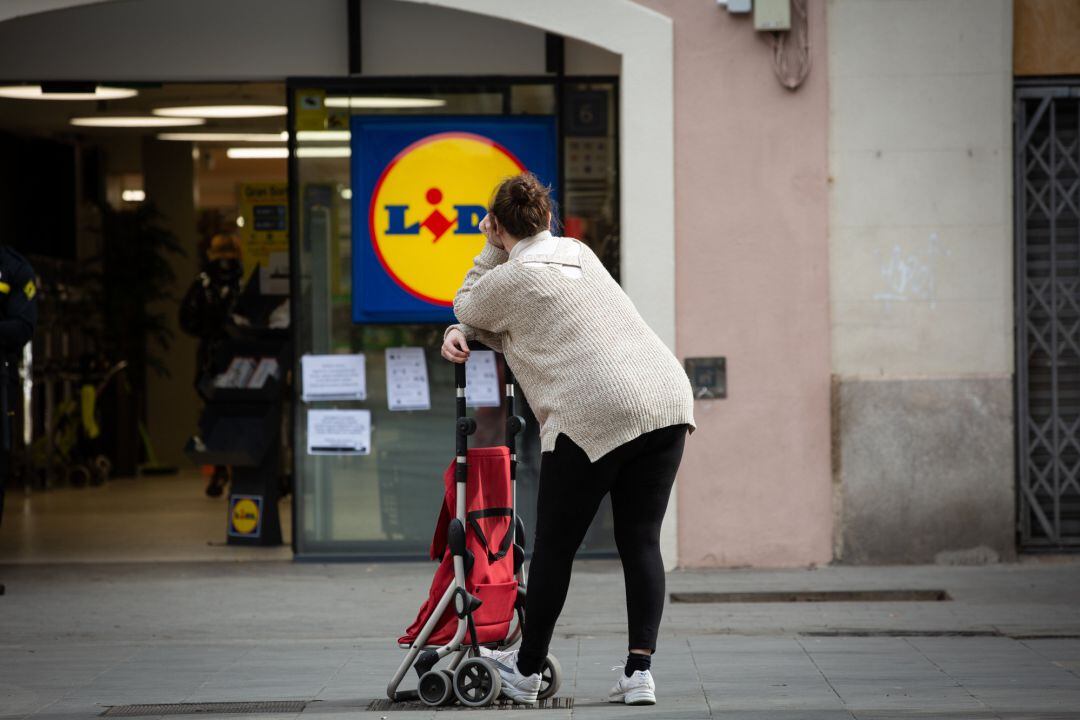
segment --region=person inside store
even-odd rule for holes
[[[528,172],[501,182],[479,227],[487,239],[452,303],[458,323],[445,329],[441,355],[452,362],[467,362],[471,339],[503,353],[540,423],[541,459],[533,554],[529,570],[522,641],[517,651],[480,650],[501,673],[503,694],[517,702],[535,704],[541,683],[540,671],[568,591],[573,559],[605,495],[611,495],[615,540],[624,570],[628,621],[628,655],[621,675],[609,694],[609,701],[630,704],[655,704],[655,682],[650,670],[665,598],[665,578],[659,543],[661,525],[688,435],[695,429],[690,381],[678,360],[650,327],[589,246],[577,239],[553,235],[551,190]]]
[[[239,296],[243,272],[239,240],[232,234],[218,233],[213,236],[206,250],[202,269],[193,281],[182,299],[179,312],[179,324],[183,331],[199,340],[196,357],[196,368],[194,381],[196,392],[206,401],[206,396],[201,387],[202,379],[216,370],[213,366],[216,347],[227,336],[226,328]],[[218,497],[222,495],[230,477],[229,467],[219,465],[214,467],[204,492],[211,497]]]
[[[32,339],[37,323],[37,285],[34,271],[27,259],[8,246],[0,245],[0,524],[3,520],[5,489],[11,472],[12,448],[15,441],[14,433],[20,386],[18,369],[23,348]],[[0,583],[0,594],[4,593],[4,586]]]

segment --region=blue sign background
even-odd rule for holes
[[[375,185],[386,166],[407,146],[429,135],[454,131],[474,133],[494,140],[512,153],[545,184],[555,187],[557,167],[555,119],[551,116],[503,117],[481,116],[449,116],[427,117],[403,116],[353,116],[351,120],[352,246],[352,318],[357,323],[455,322],[452,308],[429,303],[406,292],[387,273],[377,257],[369,230],[369,210]],[[488,197],[479,201],[487,204]]]

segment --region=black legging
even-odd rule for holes
[[[573,559],[605,494],[611,493],[615,539],[624,569],[630,648],[654,651],[665,598],[665,574],[659,546],[660,529],[684,446],[688,425],[680,424],[649,431],[620,446],[591,464],[585,452],[564,434],[559,433],[554,450],[542,453],[534,548],[528,576],[524,631],[517,666],[524,675],[538,672],[547,654],[555,624],[564,604],[571,575]]]

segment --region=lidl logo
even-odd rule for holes
[[[232,496],[233,503],[230,515],[230,535],[239,536],[259,536],[261,498],[253,496]]]
[[[461,281],[485,242],[479,226],[494,188],[502,179],[523,172],[525,166],[511,151],[489,138],[469,132],[443,132],[430,135],[408,145],[388,164],[375,184],[369,207],[369,233],[375,253],[388,275],[403,289],[414,297],[436,305],[450,306]]]
[[[452,299],[486,240],[478,227],[498,182],[527,169],[549,184],[558,176],[555,117],[531,115],[497,116],[461,115],[428,116],[350,115],[351,240],[351,289],[352,320],[357,323],[454,323]],[[310,218],[312,238],[323,231],[313,204],[301,217]]]

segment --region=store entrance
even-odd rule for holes
[[[561,233],[585,240],[618,279],[619,251],[617,77],[549,77],[294,79],[289,80],[290,126],[295,142],[289,169],[293,231],[295,376],[302,377],[304,362],[323,364],[340,355],[352,358],[362,385],[350,396],[306,396],[302,381],[295,384],[296,549],[299,558],[424,558],[442,497],[442,474],[454,455],[454,372],[439,352],[444,328],[452,321],[449,302],[483,240],[475,229],[498,179],[529,168],[555,189]],[[521,395],[527,427],[518,444],[517,505],[531,543],[540,457],[538,424]],[[479,427],[472,446],[500,445],[506,416],[497,374],[501,362],[488,363],[493,402],[471,401]],[[331,417],[357,423],[368,433],[359,445],[326,449],[313,439]],[[582,556],[613,554],[610,508],[604,505],[582,547]],[[409,397],[403,400],[401,373],[407,372]]]
[[[284,455],[280,474],[283,544],[271,547],[241,547],[227,542],[230,530],[229,484],[235,469],[227,462],[202,462],[190,449],[206,404],[206,378],[213,354],[233,326],[274,323],[288,333],[288,250],[285,87],[280,83],[89,83],[14,86],[0,89],[0,242],[27,257],[37,274],[38,327],[21,360],[26,375],[17,400],[17,434],[0,535],[0,563],[290,558],[291,488]]]

